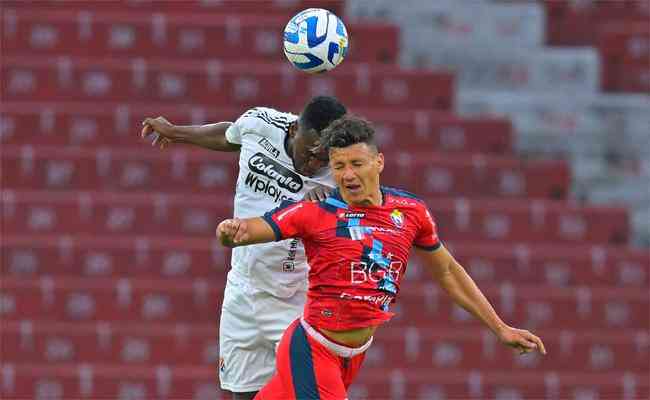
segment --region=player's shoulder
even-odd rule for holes
[[[290,124],[298,118],[295,114],[284,112],[268,107],[254,107],[246,111],[241,115],[240,119],[255,123],[261,126],[274,127],[279,129],[286,130]]]
[[[282,112],[269,107],[255,107],[248,110],[241,115],[235,123],[241,135],[254,135],[260,137],[267,138],[273,144],[277,144],[283,141],[290,126],[298,117],[294,114]]]
[[[403,205],[408,205],[416,207],[421,207],[425,206],[424,200],[412,193],[401,189],[383,186],[382,185],[381,189],[385,196],[388,203],[395,203]]]

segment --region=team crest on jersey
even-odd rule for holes
[[[402,228],[404,223],[404,218],[403,214],[400,210],[396,209],[395,209],[391,212],[390,217],[392,221],[397,228]]]
[[[219,360],[219,370],[221,373],[225,372],[225,361],[223,357],[220,357]]]

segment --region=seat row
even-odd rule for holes
[[[4,232],[11,234],[71,234],[150,235],[154,237],[164,235],[182,235],[212,237],[217,223],[222,219],[232,216],[232,198],[228,196],[194,195],[180,194],[174,195],[157,193],[119,194],[112,192],[93,192],[13,191],[2,191],[3,223]],[[616,244],[627,243],[629,232],[628,216],[625,209],[608,207],[580,207],[567,203],[539,200],[466,199],[432,198],[426,202],[438,225],[439,233],[444,240],[478,241],[483,240],[506,241],[511,242]]]
[[[342,17],[343,0],[248,0],[244,1],[238,0],[193,0],[178,2],[173,2],[162,0],[125,0],[118,2],[98,2],[92,4],[92,10],[103,12],[127,12],[133,15],[149,15],[153,12],[178,13],[185,13],[190,12],[197,15],[212,15],[217,16],[229,14],[246,14],[255,16],[268,15],[280,15],[289,17],[298,12],[307,8],[321,7],[331,11]],[[63,10],[71,13],[89,11],[89,4],[81,2],[62,2],[58,0],[42,0],[37,3],[25,2],[21,0],[4,0],[3,5],[8,9],[13,9],[26,13]]]
[[[613,26],[617,26],[622,28],[639,23],[645,23],[650,15],[650,4],[644,0],[623,0],[621,1],[591,1],[580,4],[568,2],[552,2],[544,1],[543,5],[546,9],[546,32],[548,44],[558,46],[577,46],[592,45],[602,35]],[[619,49],[626,51],[626,46],[619,42]]]
[[[21,146],[6,146],[2,159],[6,172],[3,177],[4,186],[11,189],[88,190],[158,191],[180,194],[191,189],[195,193],[211,194],[217,190],[234,188],[238,177],[236,155],[202,151],[161,152],[142,143],[141,147],[85,149],[69,147]],[[382,175],[384,184],[406,188],[420,195],[484,197],[499,196],[514,198],[528,197],[562,199],[566,197],[570,182],[570,173],[567,162],[559,161],[523,161],[513,158],[466,154],[445,155],[440,153],[396,151],[390,146],[385,146],[386,167]],[[268,181],[268,177],[258,174],[250,178],[255,181]],[[133,144],[137,146],[138,136],[133,133]]]
[[[577,400],[587,398],[634,400],[646,398],[650,395],[650,387],[643,374],[622,371],[600,373],[516,372],[442,371],[438,368],[426,368],[410,369],[381,367],[363,369],[348,393],[351,398],[363,400],[390,400],[405,399],[424,400],[454,398],[472,399],[485,398],[504,400],[528,398],[556,398]],[[39,393],[48,393],[50,398],[76,398],[91,397],[95,393],[115,399],[124,400],[136,398],[177,398],[203,400],[216,400],[229,399],[231,395],[215,389],[214,378],[215,374],[214,367],[198,366],[172,366],[168,365],[134,366],[100,363],[77,363],[44,364],[3,364],[4,383],[0,387],[0,394],[7,397],[24,398],[38,397]]]
[[[227,62],[214,59],[210,61],[186,61],[136,58],[112,59],[59,57],[53,62],[52,57],[30,56],[5,56],[0,63],[5,101],[94,101],[167,102],[173,104],[203,103],[216,107],[237,107],[271,105],[282,108],[297,108],[315,95],[334,95],[351,107],[392,107],[396,109],[420,108],[425,109],[450,110],[454,100],[453,73],[446,71],[416,70],[404,70],[394,66],[381,66],[364,63],[350,64],[345,68],[337,69],[325,75],[313,76],[299,71],[285,62]]]
[[[112,57],[170,58],[190,60],[255,61],[284,61],[282,30],[290,19],[286,15],[189,13],[170,12],[160,9],[150,13],[135,13],[128,11],[99,11],[94,8],[81,11],[66,10],[65,6],[60,8],[15,9],[7,8],[4,15],[11,28],[2,30],[1,37],[6,55],[37,54],[51,56],[103,56],[110,53]],[[399,30],[395,26],[380,22],[366,23],[347,23],[351,41],[346,62],[364,62],[386,64],[395,64],[399,53]]]
[[[127,103],[95,104],[68,102],[5,102],[0,105],[0,143],[7,144],[97,146],[127,146],[135,144],[141,121],[146,117],[164,116],[173,123],[184,125],[191,124],[196,125],[220,121],[234,121],[246,109],[218,108],[195,105],[180,106],[163,103],[131,104]],[[349,110],[371,121],[377,130],[377,138],[382,150],[391,146],[406,150],[426,150],[442,152],[477,152],[495,154],[508,154],[512,151],[513,129],[508,119],[486,116],[478,118],[461,117],[451,113],[423,110],[366,109],[354,107]],[[282,111],[300,113],[301,107],[297,106]]]
[[[150,238],[126,235],[121,237],[105,236],[93,237],[75,236],[5,235],[0,242],[3,275],[18,277],[32,277],[46,275],[75,277],[174,278],[190,277],[210,279],[214,284],[225,284],[225,274],[230,265],[228,252],[216,243],[216,239],[201,238],[160,237]],[[540,246],[533,244],[483,244],[461,241],[445,241],[445,245],[479,284],[498,282],[522,283],[535,282],[553,287],[580,286],[603,286],[650,287],[650,253],[618,247],[580,246]],[[407,280],[427,279],[417,256],[412,258],[408,268]]]
[[[500,345],[492,332],[476,330],[468,331],[422,327],[393,328],[389,325],[379,330],[365,360],[364,367],[369,368],[385,365],[407,368],[422,368],[433,367],[464,370],[479,369],[558,371],[570,369],[585,369],[589,371],[650,371],[647,361],[650,352],[650,333],[642,331],[621,333],[592,331],[577,331],[569,330],[536,332],[544,341],[550,356],[545,357],[535,354],[522,356]],[[37,321],[23,320],[9,322],[0,327],[4,347],[3,358],[5,362],[38,363],[84,362],[89,363],[120,363],[142,365],[173,363],[184,365],[216,365],[218,361],[217,328],[211,324],[123,324],[107,322],[87,323],[48,323]]]
[[[214,286],[208,279],[130,279],[50,277],[44,275],[39,279],[6,277],[3,282],[2,305],[1,314],[4,321],[27,319],[54,321],[87,321],[100,320],[162,322],[211,322],[215,317],[215,311],[222,297],[223,287]],[[650,321],[647,288],[610,288],[606,287],[550,288],[544,286],[501,284],[500,286],[484,285],[482,289],[504,319],[528,328],[597,329],[645,329]],[[420,284],[408,281],[403,283],[397,303],[392,304],[390,310],[396,314],[392,321],[402,326],[438,324],[463,327],[479,327],[479,322],[453,303],[434,283]]]

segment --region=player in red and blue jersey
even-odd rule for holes
[[[323,133],[323,151],[328,151],[330,167],[338,189],[322,202],[288,202],[259,218],[225,220],[218,226],[217,234],[222,244],[230,247],[296,237],[302,239],[310,266],[308,298],[302,317],[290,325],[283,336],[278,349],[276,373],[272,379],[258,394],[256,399],[347,399],[346,390],[356,375],[377,327],[392,317],[390,307],[396,300],[412,246],[422,253],[425,266],[434,278],[449,294],[455,302],[477,317],[497,335],[502,342],[525,353],[536,350],[545,354],[543,342],[530,332],[510,327],[502,321],[472,279],[444,247],[437,235],[436,225],[425,204],[411,193],[380,186],[379,179],[385,162],[374,141],[374,131],[366,121],[353,116],[345,116],[330,125]]]

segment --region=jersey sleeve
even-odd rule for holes
[[[272,109],[263,107],[255,107],[244,112],[226,131],[226,138],[228,142],[242,145],[242,137],[247,134],[253,133],[259,136],[272,136],[277,130],[274,128],[285,130],[295,118],[288,114],[282,113]]]
[[[274,232],[276,237],[276,241],[292,238],[304,238],[310,235],[307,228],[316,221],[317,215],[317,210],[314,206],[315,203],[302,201],[298,202],[288,201],[284,200],[280,206],[270,211],[263,215],[263,219],[270,225]]]
[[[423,250],[434,251],[441,247],[441,243],[438,236],[436,224],[426,206],[422,205],[419,215],[420,223],[413,245]]]

